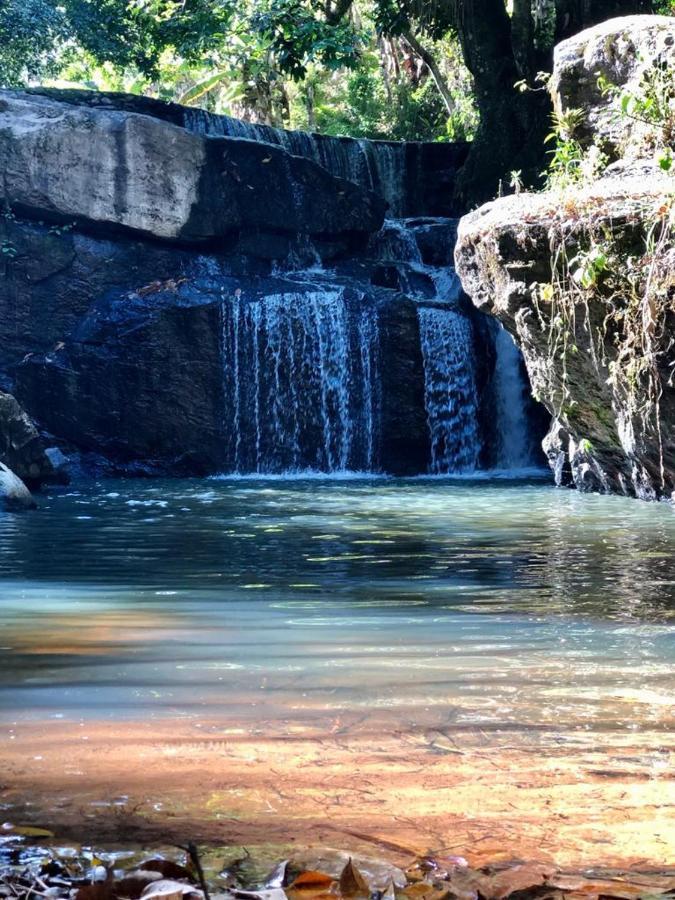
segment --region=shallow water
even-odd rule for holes
[[[36,514],[0,517],[0,715],[5,723],[31,720],[178,717],[258,725],[284,731],[313,725],[328,727],[347,714],[394,727],[435,726],[451,730],[520,731],[571,740],[578,731],[672,728],[675,678],[675,516],[672,506],[555,490],[544,479],[280,479],[195,481],[109,481],[49,494]]]

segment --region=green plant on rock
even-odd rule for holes
[[[598,84],[602,92],[612,100],[617,118],[630,121],[640,128],[642,141],[646,149],[651,149],[660,168],[668,172],[672,170],[675,151],[675,73],[667,61],[662,59],[656,59],[651,66],[645,68],[636,87],[622,90],[602,74],[598,79]],[[631,135],[630,141],[635,141],[635,136]]]
[[[550,229],[552,281],[538,286],[536,303],[541,328],[548,330],[548,352],[552,372],[558,373],[553,399],[558,417],[568,425],[575,414],[569,380],[568,361],[579,352],[577,340],[583,334],[592,362],[616,397],[624,414],[625,439],[630,441],[637,431],[656,434],[661,450],[661,470],[663,479],[663,450],[661,442],[661,400],[666,376],[671,387],[675,378],[674,339],[667,323],[675,313],[675,278],[672,273],[675,254],[675,190],[655,209],[637,202],[624,221],[614,222],[591,205],[576,208],[576,221],[558,219]]]

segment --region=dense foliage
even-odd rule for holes
[[[457,191],[466,203],[491,197],[515,169],[524,184],[535,183],[544,163],[544,139],[549,127],[550,106],[544,93],[518,93],[514,84],[550,69],[554,43],[609,16],[653,10],[650,0],[421,0],[105,0],[0,0],[0,83],[10,85],[58,77],[58,84],[131,91],[198,105],[254,121],[339,134],[379,138],[439,140],[477,138]],[[657,0],[658,12],[672,11],[675,0]]]

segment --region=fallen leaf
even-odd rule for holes
[[[113,871],[111,867],[107,872],[105,880],[92,883],[92,884],[79,887],[75,896],[76,900],[110,900],[113,896]]]
[[[130,873],[123,878],[116,881],[114,885],[114,893],[116,897],[128,900],[138,900],[148,885],[162,879],[162,875],[158,872],[154,871],[140,869]]]
[[[2,826],[2,831],[4,834],[24,837],[46,838],[50,838],[54,837],[54,833],[46,829],[29,826],[14,825],[11,823],[4,823]]]
[[[443,900],[451,895],[451,890],[449,885],[445,884],[441,886],[435,885],[427,881],[419,881],[407,886],[400,893],[410,900]]]
[[[330,876],[324,873],[316,871],[306,871],[297,876],[290,886],[293,890],[326,890],[330,888],[333,883],[334,879]]]
[[[186,895],[194,896],[196,900],[204,900],[203,892],[192,885],[169,879],[163,879],[150,883],[142,892],[141,897],[145,900],[149,898],[162,898],[162,900],[181,900]]]
[[[663,886],[647,885],[638,881],[642,879],[641,875],[637,876],[636,883],[626,880],[587,880],[582,878],[561,875],[549,878],[547,883],[551,886],[567,893],[574,893],[588,897],[592,895],[615,898],[619,900],[636,900],[636,898],[642,898],[649,894],[660,895],[668,893],[675,888],[674,880],[670,879]]]
[[[173,861],[159,857],[141,862],[139,868],[146,870],[158,872],[166,879],[185,879],[190,881],[194,881],[194,875],[188,868]]]
[[[340,876],[339,885],[342,896],[347,897],[363,896],[369,897],[371,892],[368,884],[361,873],[350,858],[344,868]]]
[[[541,887],[545,885],[550,886],[546,880],[555,873],[555,868],[545,864],[527,863],[513,866],[503,870],[492,876],[488,876],[479,891],[485,900],[503,900],[513,893]]]

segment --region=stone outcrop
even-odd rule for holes
[[[461,213],[455,197],[454,184],[458,171],[466,160],[470,144],[466,142],[408,142],[374,141],[279,129],[267,125],[245,122],[201,109],[133,94],[36,87],[25,92],[71,105],[111,111],[115,110],[149,116],[199,134],[239,137],[282,147],[292,155],[306,157],[323,166],[331,172],[376,192],[387,200],[390,206],[388,215],[405,216],[427,215],[436,216],[455,216]]]
[[[22,480],[4,464],[0,463],[0,507],[8,511],[15,511],[31,509],[35,509],[37,505],[34,500],[30,492]]]
[[[556,113],[563,117],[571,110],[575,110],[574,136],[585,149],[595,144],[607,155],[610,163],[619,160],[628,161],[649,154],[649,125],[638,117],[622,116],[617,108],[615,89],[627,94],[638,95],[643,92],[645,77],[649,78],[659,69],[666,74],[675,64],[675,18],[667,16],[641,15],[612,19],[582,32],[560,43],[555,50],[555,62],[550,87]]]
[[[62,481],[66,478],[63,460],[55,449],[47,447],[32,421],[13,396],[4,392],[0,392],[0,461],[24,482],[36,486],[45,482]]]
[[[580,489],[622,493],[648,499],[670,496],[675,488],[675,393],[671,379],[675,362],[675,291],[672,207],[675,178],[657,166],[647,130],[620,116],[618,110],[596,86],[600,72],[618,89],[637,89],[647,72],[675,62],[675,18],[641,16],[607,22],[558,46],[552,83],[558,112],[581,107],[577,137],[583,148],[590,148],[595,134],[610,163],[600,178],[559,191],[506,197],[489,203],[460,220],[455,262],[464,286],[476,305],[498,317],[515,337],[523,352],[534,394],[555,417],[544,446],[559,483],[572,482]],[[649,235],[663,238],[657,250],[646,248]],[[583,274],[595,252],[598,268]],[[632,310],[640,309],[638,325]],[[656,292],[653,304],[646,292]]]
[[[0,92],[0,157],[4,165],[0,201],[5,208],[60,223],[77,223],[101,229],[125,231],[154,238],[182,242],[212,242],[244,229],[255,229],[316,235],[366,234],[378,229],[385,211],[384,200],[344,179],[338,179],[309,159],[293,156],[280,148],[231,137],[206,137],[149,116],[105,107],[72,106],[34,93]]]

